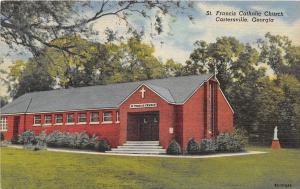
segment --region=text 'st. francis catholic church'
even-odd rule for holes
[[[197,140],[214,137],[219,133],[226,132],[231,132],[233,129],[233,111],[220,88],[219,83],[211,73],[206,75],[175,77],[134,82],[56,90],[28,93],[21,96],[2,108],[1,111],[1,128],[5,133],[5,139],[9,140],[27,130],[33,131],[37,134],[44,130],[48,133],[57,130],[65,132],[78,132],[85,131],[91,135],[95,134],[101,138],[108,140],[111,146],[115,147],[123,144],[127,141],[158,141],[163,148],[167,148],[171,140],[175,139],[184,149],[189,139],[193,138]]]

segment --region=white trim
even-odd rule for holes
[[[0,115],[2,116],[0,118],[1,118],[0,123],[0,131],[7,131],[8,130],[8,126],[7,117],[5,116]]]
[[[153,89],[146,84],[144,83],[143,83],[140,85],[130,94],[118,105],[118,108],[125,102],[136,92],[143,86],[146,87],[157,95],[162,99],[166,101],[167,103],[176,105],[176,103],[170,102],[159,94]]]
[[[63,123],[63,118],[63,114],[55,114],[54,117],[55,121],[54,119],[55,123],[54,125],[62,125]],[[61,120],[59,119],[57,119],[59,115],[60,117],[61,115],[61,119],[62,122],[57,122],[57,120]]]
[[[45,126],[49,125],[52,125],[53,118],[52,114],[45,114],[44,117],[44,121],[43,125],[47,125]],[[46,123],[46,120],[48,120],[49,122],[49,119],[45,119],[47,118],[45,117],[50,117],[51,118],[50,121],[50,123]]]
[[[110,121],[105,121],[101,122],[101,124],[112,124],[114,122]]]
[[[209,81],[213,76],[214,78],[214,75],[211,75],[208,79],[203,81],[191,94],[187,97],[183,103],[179,103],[175,105],[184,105],[197,91],[202,87],[204,83]]]
[[[90,123],[95,123],[99,123],[100,117],[100,112],[99,111],[97,112],[95,111],[93,112],[94,111],[90,112],[90,117],[89,115],[90,118],[89,119]],[[98,116],[98,121],[93,121],[95,122],[92,121],[92,117],[93,113],[96,113]]]
[[[33,124],[34,127],[43,126],[40,124]]]
[[[78,122],[77,125],[82,125],[87,124],[87,122]]]
[[[52,123],[47,123],[49,124],[44,124],[41,126],[52,126]]]
[[[89,109],[83,109],[67,110],[60,110],[49,112],[29,112],[25,113],[25,112],[14,113],[10,113],[4,114],[6,113],[1,113],[1,115],[19,115],[24,114],[28,115],[33,114],[50,114],[55,113],[53,114],[58,113],[78,113],[84,111],[93,111],[110,110],[116,110],[119,108],[117,107],[105,107],[103,108],[96,108],[92,109],[88,108]]]
[[[221,93],[222,95],[230,108],[233,113],[234,113],[234,111],[232,107],[224,94],[220,87],[217,88],[221,91]],[[217,81],[220,86],[220,83],[218,79],[216,78],[215,80]]]
[[[99,124],[101,122],[90,122],[90,124]]]
[[[225,100],[233,113],[234,113],[234,111],[232,107],[228,101],[226,97],[220,87],[217,88],[220,90],[220,91]]]
[[[120,115],[119,111],[116,111],[116,122],[114,123],[119,123],[120,121]]]
[[[86,112],[82,113],[84,112],[79,112],[77,115],[77,123],[80,124],[86,124],[87,122],[87,113]],[[84,122],[80,122],[80,118],[84,118],[79,116],[82,115],[86,115],[84,116],[85,120]]]
[[[111,111],[103,111],[102,114],[102,123],[107,123],[111,122],[112,124],[113,120],[113,112]],[[110,117],[112,121],[104,121],[105,119],[104,118],[106,117]],[[109,113],[112,115],[108,116],[105,116],[105,113]]]
[[[34,115],[33,118],[33,126],[36,126],[41,125],[42,121],[42,116],[41,115]],[[39,118],[40,122],[41,123],[36,123],[36,118],[37,116],[41,117]]]
[[[66,124],[71,124],[69,125],[76,123],[74,122],[75,120],[75,113],[66,113]],[[73,122],[68,122],[68,117],[71,115],[73,115]]]
[[[75,125],[75,122],[68,122],[66,123],[64,124],[66,125]]]

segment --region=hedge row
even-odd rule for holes
[[[89,136],[86,132],[74,133],[55,131],[47,135],[44,131],[39,134],[41,135],[37,136],[32,131],[28,130],[23,133],[18,138],[18,143],[23,144],[25,148],[32,148],[36,150],[46,148],[47,146],[51,147],[62,148],[85,149],[101,151],[101,152],[108,151],[110,150],[110,146],[108,142],[104,139],[98,140],[98,139],[97,135]]]
[[[187,150],[186,148],[187,153],[192,155],[199,154],[217,153],[228,152],[239,152],[244,151],[246,142],[246,138],[243,132],[244,131],[236,130],[232,133],[223,133],[219,134],[216,138],[210,139],[204,139],[199,142],[198,142],[194,139],[190,139],[187,145]],[[176,155],[181,154],[182,152],[180,145],[174,140],[172,140],[168,147],[167,152],[167,154]]]

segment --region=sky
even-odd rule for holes
[[[245,43],[253,44],[254,45],[258,38],[262,38],[268,31],[272,34],[285,35],[289,37],[295,45],[300,45],[300,2],[276,1],[268,1],[264,2],[258,1],[251,1],[247,2],[241,1],[228,1],[224,2],[216,1],[214,2],[211,1],[207,2],[194,2],[193,8],[186,11],[185,14],[177,14],[173,16],[168,15],[163,18],[163,32],[159,35],[150,35],[154,33],[153,20],[144,18],[139,15],[133,15],[129,17],[129,23],[139,30],[143,30],[145,33],[143,40],[154,45],[156,50],[155,55],[159,58],[164,61],[171,58],[177,62],[184,63],[188,58],[193,49],[194,42],[198,40],[204,40],[208,42],[214,42],[217,37],[228,36],[232,36]],[[249,11],[261,11],[263,14],[265,11],[278,12],[282,12],[284,16],[276,17],[271,17],[275,21],[271,23],[258,23],[254,22],[240,23],[216,22],[216,11],[230,12]],[[93,25],[94,29],[99,32],[99,35],[92,39],[102,42],[106,39],[103,33],[107,27],[119,33],[117,35],[123,35],[126,31],[126,24],[115,17],[110,16],[97,20]],[[12,51],[0,40],[1,49],[0,56],[4,60],[4,64],[0,65],[2,68],[6,69],[17,59],[28,59],[31,55],[22,49],[16,51]],[[0,91],[0,95],[6,94],[6,88],[1,86]],[[205,15],[207,11],[211,11],[213,15],[209,16]],[[84,14],[93,14],[93,10],[90,10]],[[192,22],[187,15],[193,16]],[[155,15],[155,10],[150,13],[150,15]],[[234,16],[233,18],[238,18],[241,16]],[[253,17],[245,17],[250,20]],[[222,16],[226,18],[231,16]]]

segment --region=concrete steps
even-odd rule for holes
[[[166,153],[166,150],[162,148],[159,144],[159,141],[127,141],[125,144],[116,148],[112,148],[110,152],[111,153],[130,154],[162,154]]]

